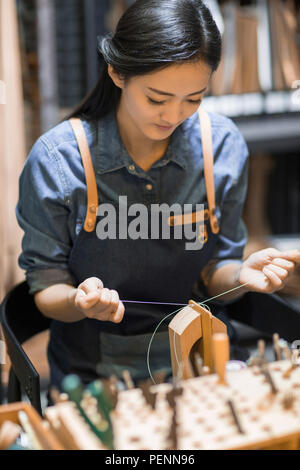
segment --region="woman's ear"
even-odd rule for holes
[[[124,84],[124,80],[116,73],[111,65],[112,64],[108,64],[108,73],[115,85],[120,88],[123,89]]]

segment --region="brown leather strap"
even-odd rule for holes
[[[76,137],[81,156],[85,172],[86,181],[87,189],[87,211],[84,226],[85,231],[89,232],[93,231],[95,227],[97,214],[98,204],[98,196],[97,185],[93,165],[91,156],[85,132],[81,120],[78,118],[72,118],[69,120],[74,132]]]
[[[219,226],[216,214],[215,195],[214,178],[213,167],[214,161],[212,143],[212,138],[211,125],[209,116],[205,110],[199,107],[199,114],[201,131],[202,139],[202,147],[204,162],[204,170],[206,190],[209,210],[210,216],[210,223],[212,232],[216,235],[219,231]]]

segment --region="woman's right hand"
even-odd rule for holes
[[[95,277],[91,277],[82,282],[78,287],[74,302],[76,307],[85,317],[102,321],[110,321],[116,323],[120,323],[123,318],[125,310],[123,303],[119,300],[119,296],[117,291],[104,288],[102,281]]]

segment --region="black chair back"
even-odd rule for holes
[[[25,281],[16,286],[7,294],[2,303],[0,309],[0,316],[4,337],[6,342],[7,352],[11,362],[11,366],[7,394],[7,398],[9,403],[21,400],[21,389],[26,393],[31,403],[38,412],[42,415],[40,396],[40,380],[39,375],[21,345],[27,340],[39,333],[49,328],[51,320],[43,316],[35,305],[33,296],[29,294],[29,288],[27,282]]]

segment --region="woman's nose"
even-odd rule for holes
[[[175,126],[182,121],[183,115],[182,109],[177,106],[172,107],[172,108],[164,110],[163,114],[161,116],[161,121],[167,123],[164,125],[169,126]]]

